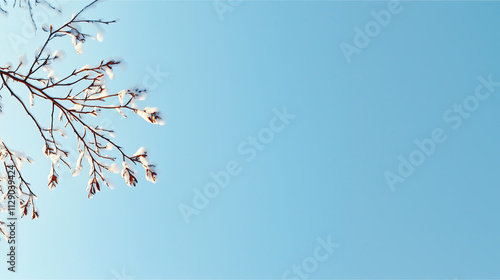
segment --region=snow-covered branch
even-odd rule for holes
[[[134,187],[138,181],[136,173],[131,166],[139,164],[144,168],[147,181],[156,182],[157,174],[153,165],[149,163],[147,151],[142,147],[134,154],[129,154],[113,140],[115,132],[105,128],[93,125],[92,118],[98,117],[103,111],[115,111],[125,119],[128,113],[137,115],[150,123],[162,125],[164,123],[157,108],[148,107],[142,108],[137,105],[137,101],[144,100],[146,93],[145,89],[134,87],[114,93],[109,92],[106,83],[114,77],[114,71],[121,61],[117,59],[102,60],[92,65],[76,67],[70,73],[59,73],[55,64],[63,60],[65,56],[64,50],[48,51],[60,40],[70,38],[78,55],[83,52],[83,44],[90,38],[102,39],[101,32],[95,37],[84,32],[80,26],[88,24],[97,25],[108,25],[116,22],[99,19],[88,19],[82,16],[88,8],[96,4],[97,0],[86,6],[60,27],[46,26],[42,28],[48,36],[31,61],[24,55],[20,56],[15,66],[9,65],[0,68],[0,91],[10,95],[32,122],[32,128],[39,132],[43,154],[50,159],[50,168],[48,178],[48,187],[53,190],[58,184],[58,168],[62,165],[73,170],[73,176],[79,175],[83,168],[84,159],[88,161],[89,179],[87,186],[88,197],[90,198],[104,186],[112,187],[110,180],[106,177],[106,173],[120,173],[126,184]],[[23,162],[32,162],[31,158],[13,150],[0,140],[0,161],[6,166],[12,163],[16,168],[18,179],[18,197],[22,215],[26,215],[31,206],[33,219],[39,216],[34,204],[35,194],[31,191],[29,183],[22,177],[21,168]],[[69,136],[75,137],[79,154],[76,162],[70,162],[69,153],[58,140]],[[33,4],[51,4],[46,1],[34,0],[13,1],[31,11]],[[39,102],[47,102],[51,111],[43,112],[31,110]],[[41,114],[49,120],[45,123],[41,121]],[[119,165],[115,161],[121,161],[121,173]],[[0,192],[4,192],[0,182]],[[5,9],[0,4],[0,11]],[[3,225],[0,221],[0,232]],[[0,199],[0,211],[2,203]]]

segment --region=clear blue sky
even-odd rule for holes
[[[87,199],[85,170],[78,179],[65,172],[57,189],[51,192],[47,189],[48,160],[43,157],[41,143],[4,91],[5,116],[0,117],[1,138],[28,152],[38,162],[25,170],[36,190],[41,217],[36,221],[23,220],[19,228],[19,273],[8,275],[4,261],[5,241],[0,242],[0,279],[115,279],[124,272],[136,279],[281,279],[295,265],[309,265],[309,278],[350,279],[482,279],[500,278],[500,135],[499,130],[500,87],[463,118],[453,105],[472,101],[480,76],[500,82],[500,3],[466,1],[402,2],[388,24],[348,61],[340,48],[342,41],[353,46],[356,26],[362,29],[375,18],[370,12],[387,9],[388,1],[243,1],[220,19],[211,1],[108,1],[87,14],[120,21],[105,28],[104,42],[86,44],[84,54],[77,57],[67,39],[61,42],[69,57],[60,68],[79,67],[111,57],[122,57],[128,64],[109,85],[113,91],[145,82],[155,68],[170,74],[152,87],[148,99],[141,104],[159,107],[168,124],[152,127],[137,117],[125,120],[114,114],[105,117],[117,131],[117,140],[132,153],[141,146],[148,147],[161,172],[160,181],[154,185],[142,179],[137,188],[128,188],[116,177],[116,190],[105,189],[92,199]],[[388,171],[398,176],[399,156],[407,160],[418,147],[414,141],[430,138],[437,128],[445,138],[413,173],[391,189],[384,175]],[[179,209],[181,205],[193,207],[194,193],[213,181],[210,173],[228,169],[238,172],[208,205],[189,217],[189,225]],[[340,245],[313,269],[310,264],[320,240],[329,238]],[[295,117],[270,139],[270,124],[284,108]],[[22,18],[1,18],[3,39],[11,32],[21,34]],[[9,40],[0,41],[0,61],[16,61],[18,54]],[[86,3],[80,1],[63,5],[64,15],[49,18],[58,24]],[[39,41],[31,39],[18,50],[32,55]],[[247,137],[259,135],[270,142],[257,149]],[[489,89],[484,85],[480,92],[487,95]]]

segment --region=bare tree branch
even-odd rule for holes
[[[86,158],[90,169],[87,187],[89,199],[104,186],[113,187],[105,173],[120,173],[120,169],[115,162],[118,158],[122,162],[121,175],[127,185],[136,187],[137,181],[136,173],[130,166],[138,164],[143,166],[147,180],[155,183],[157,174],[154,170],[154,165],[149,163],[146,149],[141,148],[134,154],[129,154],[113,140],[114,131],[93,125],[85,116],[97,117],[104,111],[117,111],[122,117],[127,117],[126,112],[136,114],[151,124],[164,124],[157,108],[141,108],[137,106],[136,101],[145,99],[146,90],[137,87],[123,90],[117,93],[109,93],[105,83],[114,77],[113,70],[122,62],[116,59],[102,60],[94,66],[75,67],[73,71],[64,74],[59,78],[53,65],[64,58],[64,51],[49,52],[48,48],[61,38],[70,36],[76,51],[80,54],[87,39],[94,37],[80,30],[80,24],[110,25],[115,20],[89,19],[83,18],[83,12],[100,1],[95,0],[81,10],[68,21],[58,28],[52,26],[43,29],[48,33],[46,40],[36,53],[30,65],[22,55],[16,67],[8,66],[0,68],[0,92],[6,92],[16,101],[32,122],[32,128],[38,130],[44,155],[52,160],[47,184],[51,190],[58,184],[58,175],[56,171],[60,164],[72,169],[74,176],[78,176],[83,168],[82,160]],[[34,205],[35,194],[31,190],[30,185],[21,174],[23,162],[32,163],[31,159],[20,152],[14,151],[0,139],[0,159],[7,172],[7,166],[13,165],[17,172],[18,186],[17,198],[19,199],[22,216],[27,215],[28,207],[32,209],[32,219],[38,218],[38,212]],[[69,158],[69,152],[56,140],[67,137],[65,129],[69,130],[77,142],[78,158],[73,168]],[[35,100],[50,103],[50,111],[36,114],[30,110],[35,104]],[[13,3],[27,8],[32,16],[32,1],[24,0]],[[46,124],[39,119],[40,115],[49,116],[50,121]],[[35,5],[42,3],[51,4],[46,1],[34,0]],[[105,154],[114,150],[118,157]],[[0,220],[0,234],[3,224]],[[0,12],[5,10],[0,4]],[[29,98],[29,104],[24,100]],[[26,71],[21,70],[29,66]],[[4,193],[0,186],[0,192]]]

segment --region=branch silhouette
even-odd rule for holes
[[[33,8],[39,5],[44,6],[61,14],[61,10],[57,8],[49,2],[46,0],[14,0],[9,2],[13,2],[12,3],[12,7],[16,7],[27,10],[29,13],[31,21],[35,30],[37,29],[37,25],[35,19],[34,20]],[[8,12],[6,7],[10,5],[8,0],[3,0],[3,4],[1,1],[0,4],[0,13],[2,13],[8,16]]]
[[[43,154],[50,159],[50,169],[48,177],[48,186],[51,190],[57,186],[59,176],[56,171],[61,164],[73,170],[73,176],[78,176],[83,168],[83,158],[87,159],[89,168],[89,180],[87,186],[88,198],[92,198],[103,186],[113,187],[105,173],[120,173],[127,186],[136,186],[138,181],[136,173],[132,168],[133,165],[142,165],[147,181],[156,182],[157,176],[154,165],[149,163],[146,148],[140,148],[135,154],[129,154],[113,140],[114,131],[94,125],[85,116],[98,117],[104,111],[116,111],[126,119],[126,113],[136,114],[151,124],[164,124],[157,108],[147,107],[143,108],[137,107],[136,100],[145,100],[146,89],[135,87],[114,93],[109,93],[106,86],[107,78],[113,79],[113,70],[122,62],[115,59],[103,60],[93,66],[85,65],[59,77],[53,64],[63,59],[65,55],[61,49],[51,53],[48,49],[53,43],[65,37],[71,37],[76,52],[80,54],[87,39],[95,37],[83,32],[80,26],[89,24],[96,25],[108,25],[116,22],[99,19],[88,19],[83,17],[84,12],[100,0],[95,0],[86,6],[60,27],[46,26],[42,28],[48,35],[42,46],[37,50],[32,63],[28,64],[26,56],[21,56],[16,67],[9,65],[0,68],[0,91],[10,95],[13,99],[27,115],[38,132],[43,143]],[[0,191],[2,195],[0,202],[0,209],[7,210],[4,204],[10,193],[2,188],[3,182],[9,182],[8,169],[13,169],[16,175],[15,196],[19,201],[21,216],[26,216],[31,209],[31,219],[39,218],[38,210],[34,204],[35,194],[32,190],[29,183],[22,175],[22,163],[33,163],[32,159],[21,152],[14,150],[0,138],[0,162],[4,165],[5,173],[0,179]],[[69,158],[69,151],[59,143],[58,139],[67,137],[66,128],[77,141],[78,158],[73,168]],[[50,122],[46,124],[42,123],[32,109],[38,101],[48,102],[51,111],[38,113],[50,116]],[[8,238],[4,222],[0,221],[0,232]],[[32,14],[30,0],[16,2],[24,2]],[[116,158],[104,153],[115,149]],[[14,89],[13,84],[25,90]],[[116,164],[117,160],[121,161],[121,168]],[[29,99],[29,103],[21,98]]]

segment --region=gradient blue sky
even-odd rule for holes
[[[56,190],[51,192],[45,187],[49,161],[41,156],[42,145],[26,118],[4,92],[5,113],[0,119],[1,138],[30,154],[38,162],[25,170],[36,190],[41,216],[37,221],[23,220],[19,227],[19,273],[9,275],[2,260],[0,267],[0,279],[113,279],[123,271],[137,279],[281,279],[284,272],[313,254],[318,238],[329,237],[341,246],[309,276],[315,279],[435,279],[500,278],[500,194],[499,95],[494,93],[455,131],[443,118],[443,113],[473,93],[480,75],[500,81],[500,2],[402,2],[403,10],[348,64],[338,45],[343,41],[352,44],[356,25],[362,28],[373,18],[369,11],[386,9],[387,1],[244,1],[220,21],[211,1],[108,1],[87,14],[120,21],[105,28],[105,41],[87,43],[84,55],[77,57],[67,39],[61,42],[69,56],[60,69],[83,66],[110,57],[123,57],[127,64],[125,71],[118,71],[110,86],[113,91],[139,84],[157,67],[168,74],[142,104],[159,107],[168,123],[162,127],[148,125],[139,118],[121,119],[117,114],[106,116],[118,132],[117,140],[132,153],[141,146],[148,147],[162,174],[156,186],[143,179],[137,188],[130,189],[115,177],[116,190],[104,189],[91,200],[87,199],[85,171],[76,179],[66,172]],[[187,225],[179,210],[180,203],[191,203],[194,188],[200,189],[211,180],[209,173],[223,170],[230,159],[241,163],[242,172]],[[448,139],[392,193],[384,177],[385,171],[397,172],[399,154],[407,157],[416,148],[415,139],[428,138],[436,127],[445,130]],[[238,145],[267,126],[275,108],[285,108],[297,117],[250,163],[238,151]],[[8,32],[21,32],[21,18],[1,18],[4,39]],[[1,61],[17,61],[17,54],[8,40],[1,40]],[[86,3],[79,1],[64,5],[64,15],[49,18],[59,23]],[[39,41],[33,39],[20,50],[32,55]],[[5,241],[0,242],[0,260],[4,259]]]

